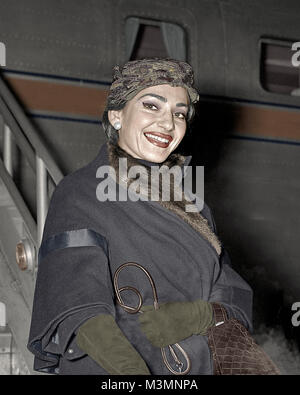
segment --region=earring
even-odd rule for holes
[[[121,123],[118,121],[114,123],[114,126],[113,124],[114,129],[119,130],[121,129]]]

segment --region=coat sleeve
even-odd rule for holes
[[[71,348],[72,357],[79,357],[82,352],[77,348],[75,340],[77,330],[83,322],[94,316],[101,314],[110,314],[115,317],[113,293],[109,268],[109,248],[107,240],[99,224],[94,221],[95,206],[85,198],[81,198],[78,189],[74,195],[74,182],[68,180],[62,181],[55,190],[50,203],[39,253],[38,266],[30,330],[28,344],[28,349],[35,355],[34,370],[50,373],[57,373],[61,356],[65,356]]]
[[[252,289],[232,267],[228,252],[223,248],[220,260],[219,271],[214,282],[213,289],[209,301],[212,302],[219,302],[224,306],[228,314],[229,318],[235,318],[241,322],[251,333],[252,329],[252,300],[253,296]]]
[[[219,264],[215,273],[212,290],[209,300],[211,302],[219,302],[224,306],[228,314],[229,318],[235,318],[241,322],[250,332],[253,330],[252,321],[252,313],[253,293],[251,288],[243,278],[234,270],[228,253],[223,246],[219,260]],[[208,220],[211,227],[216,234],[216,225],[210,209],[205,204],[204,209],[204,215]]]

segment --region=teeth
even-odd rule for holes
[[[159,141],[165,143],[169,143],[169,140],[155,135],[153,135],[149,133],[145,133],[146,136],[151,137],[151,138]]]

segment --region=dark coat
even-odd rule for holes
[[[140,329],[137,314],[128,314],[116,303],[113,285],[113,275],[118,267],[125,262],[136,262],[146,268],[154,279],[160,303],[176,301],[192,301],[198,299],[220,302],[224,305],[229,315],[235,317],[251,330],[252,290],[231,267],[228,255],[224,250],[219,254],[209,238],[205,237],[192,225],[167,207],[155,201],[99,201],[95,193],[101,179],[96,177],[97,169],[102,166],[111,164],[107,144],[103,144],[95,159],[86,166],[64,178],[55,190],[50,203],[41,246],[28,348],[35,354],[35,369],[42,372],[65,374],[107,374],[102,368],[76,346],[76,331],[84,321],[98,314],[112,314],[122,331],[146,362],[151,374],[171,374],[163,364],[160,349],[152,346]],[[194,335],[180,343],[191,359],[192,366],[190,374],[212,374],[212,362],[206,336]],[[133,267],[124,269],[119,276],[119,286],[133,286],[141,292],[145,306],[153,304],[152,290],[144,272]],[[209,208],[205,204],[200,216],[215,235],[215,225]],[[127,305],[137,305],[136,296],[130,291],[123,295]]]

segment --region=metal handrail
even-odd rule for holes
[[[8,125],[10,129],[14,136],[16,144],[21,148],[22,148],[22,152],[25,156],[31,168],[34,172],[36,171],[35,166],[35,154],[33,149],[28,140],[24,134],[20,126],[16,120],[13,114],[8,107],[0,93],[0,113],[1,113],[6,125]]]
[[[4,163],[0,160],[0,175],[23,219],[34,243],[37,250],[41,243],[44,225],[48,208],[48,193],[47,185],[48,173],[56,186],[63,177],[63,174],[54,160],[41,138],[38,132],[28,118],[22,107],[7,85],[1,73],[0,74],[0,113],[2,114],[4,122]],[[13,180],[12,151],[12,133],[15,142],[27,159],[29,164],[36,176],[36,223],[33,218],[23,198]]]
[[[32,216],[27,206],[24,202],[24,200],[12,178],[6,168],[3,162],[0,157],[0,177],[4,183],[10,196],[12,196],[15,205],[19,211],[27,227],[30,234],[34,241],[38,240],[37,239],[37,227],[35,221]]]
[[[9,125],[4,125],[3,147],[3,155],[4,165],[10,175],[12,175],[13,170],[12,165],[12,139],[11,132],[8,126]]]
[[[63,177],[63,174],[49,152],[46,146],[40,137],[38,133],[31,123],[22,107],[16,99],[13,94],[8,87],[3,78],[2,74],[0,74],[0,96],[3,100],[7,107],[13,115],[23,132],[33,148],[35,152],[44,162],[48,172],[56,185],[58,184]],[[17,137],[21,138],[20,133],[20,129],[14,128],[10,124],[10,120],[6,119],[7,113],[3,114],[4,119],[8,124],[11,128],[14,135],[18,134]],[[23,148],[24,142],[21,142]]]

